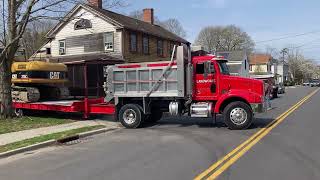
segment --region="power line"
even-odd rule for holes
[[[313,34],[320,33],[320,30],[316,30],[318,31],[312,31],[304,33],[297,34],[293,35],[287,36],[276,38],[271,39],[267,40],[259,41],[255,42],[256,44],[269,42],[281,40],[291,38],[302,36],[309,35],[309,34]]]

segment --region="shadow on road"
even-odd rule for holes
[[[197,126],[200,128],[227,128],[227,127],[223,121],[223,120],[222,116],[217,116],[216,123],[213,118],[205,118],[199,119],[201,118],[181,117],[166,117],[155,123],[146,123],[142,126],[145,128],[151,127],[155,127],[173,125],[181,127],[184,127]],[[254,129],[263,128],[265,127],[275,119],[267,118],[255,118],[253,124],[247,129]]]
[[[255,118],[254,122],[253,123],[249,128],[250,129],[264,128],[265,127],[273,121],[275,120],[271,118]]]

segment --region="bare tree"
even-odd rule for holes
[[[279,57],[279,53],[280,53],[277,48],[271,47],[273,46],[266,46],[265,52],[267,55],[271,55],[273,57]]]
[[[143,12],[139,10],[135,10],[135,11],[130,12],[128,16],[129,16],[135,19],[139,20],[143,20]]]
[[[13,58],[19,47],[21,43],[21,40],[26,31],[29,24],[35,21],[46,19],[62,20],[63,19],[62,15],[66,13],[66,11],[80,1],[77,0],[7,0],[3,5],[3,10],[0,12],[3,16],[3,22],[1,26],[4,27],[7,23],[7,30],[5,27],[2,33],[3,38],[0,42],[3,47],[3,49],[0,54],[0,100],[1,104],[0,109],[0,118],[11,118],[13,113],[11,93],[11,67]],[[116,6],[121,5],[122,0],[105,0],[105,6],[112,8]]]
[[[289,70],[292,74],[294,82],[296,83],[300,83],[304,81],[308,81],[311,79],[318,78],[320,73],[319,70],[319,69],[316,63],[310,59],[305,58],[303,54],[301,53],[299,49],[295,48],[286,48],[287,58],[287,60],[286,60],[289,66]]]
[[[48,31],[54,26],[55,21],[48,20],[44,21],[45,20],[42,20],[38,21],[30,22],[20,42],[21,47],[23,48],[25,52],[25,56],[28,58],[36,52],[47,40],[45,36]]]
[[[240,29],[240,28],[233,25],[228,25],[230,26],[209,26],[202,29],[196,39],[195,44],[203,46],[207,51],[223,51],[242,50],[246,49],[244,50],[252,51],[254,47],[254,43],[250,36],[245,32]]]
[[[161,23],[160,25],[171,32],[172,32],[177,35],[183,38],[187,37],[186,36],[186,32],[183,27],[181,23],[176,19],[172,18],[171,18],[167,20],[162,22]]]

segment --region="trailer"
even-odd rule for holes
[[[98,98],[96,99],[89,99],[77,100],[73,99],[69,100],[47,101],[36,102],[32,103],[18,102],[13,102],[13,107],[15,108],[17,116],[22,116],[23,114],[23,110],[45,111],[51,111],[69,113],[81,113],[83,114],[83,118],[86,119],[91,115],[97,114],[102,115],[113,115],[115,112],[115,108],[113,104],[107,103],[104,102],[104,98]]]
[[[88,70],[88,66],[91,63],[82,62],[83,66],[82,70],[83,74],[77,74],[80,76],[82,75],[84,82],[84,96],[77,96],[75,97],[71,96],[65,99],[61,100],[47,100],[35,102],[13,101],[13,106],[17,115],[22,116],[24,110],[37,111],[52,111],[68,113],[81,113],[84,119],[88,119],[90,115],[94,115],[98,114],[105,115],[113,115],[115,112],[115,108],[113,103],[106,103],[104,99],[106,98],[98,96],[93,97],[88,95],[89,88],[88,85],[88,78],[87,74]]]

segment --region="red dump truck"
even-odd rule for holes
[[[117,119],[127,128],[137,128],[145,121],[158,121],[162,116],[163,112],[169,112],[170,115],[177,116],[188,115],[192,117],[206,118],[210,117],[215,118],[216,114],[222,114],[226,125],[231,129],[244,129],[249,127],[253,120],[254,113],[264,112],[264,84],[262,81],[246,78],[231,76],[228,69],[227,62],[223,57],[218,57],[209,55],[191,57],[191,53],[189,48],[185,46],[180,46],[175,49],[170,62],[153,62],[115,65],[106,67],[105,72],[107,79],[105,86],[106,95],[106,101],[114,104]]]
[[[228,69],[227,60],[222,57],[217,57],[212,55],[198,56],[191,56],[190,48],[186,46],[180,46],[175,48],[170,61],[122,64],[105,67],[104,72],[106,79],[104,87],[106,93],[106,97],[95,99],[84,98],[83,100],[77,100],[57,101],[30,103],[15,102],[14,106],[20,112],[24,109],[71,112],[82,112],[86,118],[91,114],[113,114],[121,123],[125,128],[138,128],[143,122],[150,121],[155,122],[161,119],[163,113],[166,112],[173,116],[177,116],[187,115],[192,117],[205,118],[212,117],[213,120],[217,114],[223,114],[225,124],[231,129],[244,129],[249,127],[253,120],[254,113],[264,112],[264,83],[260,80],[231,76]]]

